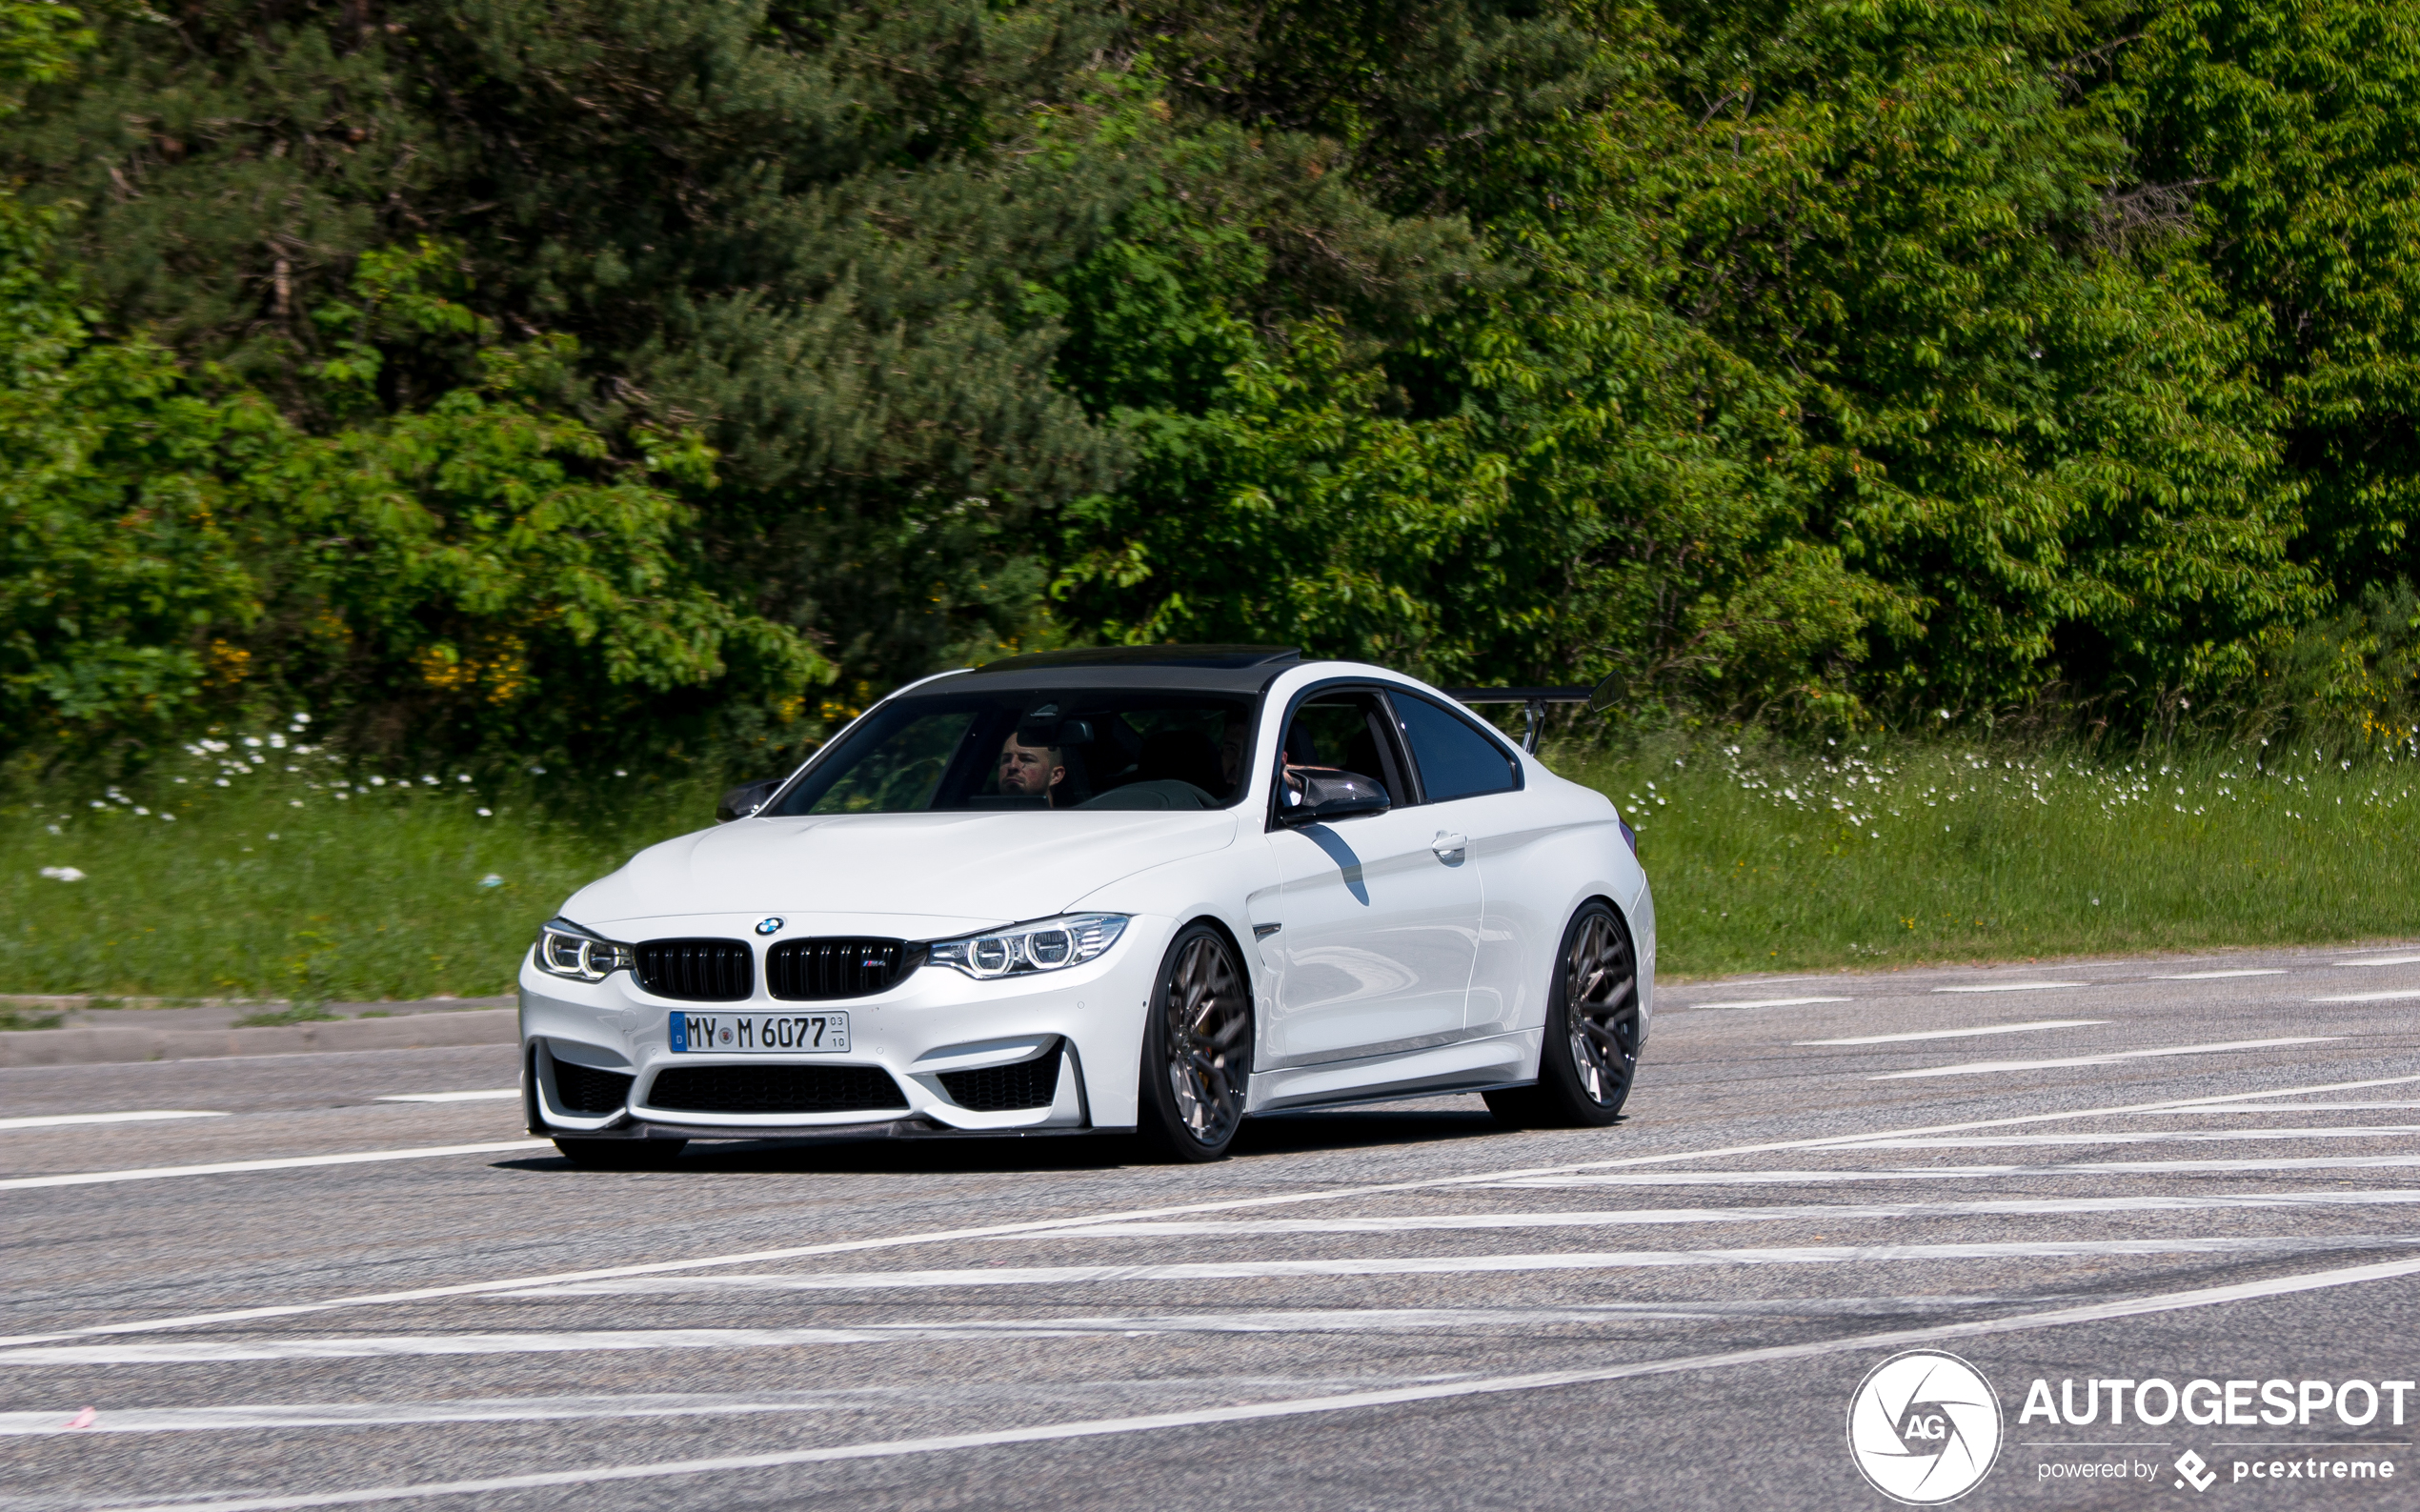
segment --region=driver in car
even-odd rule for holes
[[[1055,807],[1067,775],[1061,750],[1055,746],[1026,745],[1013,732],[1001,747],[998,766],[998,791],[1004,796],[1039,796]]]

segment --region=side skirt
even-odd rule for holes
[[[1417,1052],[1253,1074],[1250,1079],[1246,1112],[1253,1113],[1375,1100],[1423,1094],[1474,1092],[1536,1080],[1543,1030],[1533,1028]]]

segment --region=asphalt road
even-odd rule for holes
[[[512,1099],[380,1100],[511,1087],[509,1047],[0,1070],[0,1508],[208,1507],[638,1508],[1886,1507],[1850,1453],[1848,1406],[1866,1373],[1905,1350],[1950,1351],[1988,1381],[2003,1441],[1965,1506],[2420,1506],[2420,947],[1697,983],[1665,991],[1629,1119],[1604,1132],[1506,1133],[1469,1097],[1261,1120],[1222,1165],[1161,1167],[1119,1139],[696,1146],[666,1173],[580,1172],[520,1135]],[[1944,1484],[1988,1434],[1972,1399],[1929,1384],[1893,1427]],[[2166,1381],[2222,1421],[2145,1424],[2165,1400],[2105,1381]],[[2096,1408],[2087,1424],[2027,1408],[2034,1381]],[[29,1122],[131,1111],[221,1115],[108,1122]],[[1947,1421],[1959,1447],[1935,1461],[1920,1439]]]

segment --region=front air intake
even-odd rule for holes
[[[634,1079],[633,1075],[579,1065],[557,1058],[553,1061],[555,1085],[558,1101],[566,1111],[599,1118],[618,1111],[624,1106]]]
[[[696,1001],[734,1001],[747,999],[754,992],[752,950],[744,941],[725,939],[667,939],[643,942],[635,947],[635,975],[641,987],[656,997]]]
[[[954,1102],[972,1112],[992,1113],[1048,1107],[1055,1099],[1062,1055],[1056,1049],[1044,1056],[1009,1065],[941,1073],[937,1077]]]
[[[774,998],[786,1000],[832,1000],[868,996],[887,990],[923,961],[923,948],[893,938],[811,937],[783,942],[768,951],[766,966],[769,991]]]
[[[761,1115],[903,1111],[909,1106],[897,1082],[879,1067],[849,1065],[727,1064],[667,1068],[656,1075],[645,1100],[650,1107],[663,1111]]]

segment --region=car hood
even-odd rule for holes
[[[1093,892],[1147,867],[1220,849],[1233,842],[1239,820],[1228,811],[1187,813],[957,813],[747,818],[659,843],[574,896],[562,912],[575,922],[601,930],[626,921],[736,913],[780,914],[798,924],[813,917],[882,915],[933,919],[935,935],[1048,916]]]

